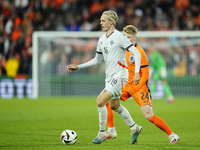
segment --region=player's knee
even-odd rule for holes
[[[111,106],[109,107],[113,110],[116,110],[118,108],[115,106]]]
[[[106,104],[102,102],[100,102],[102,101],[97,101],[97,107],[102,107]]]
[[[152,114],[148,113],[143,113],[143,116],[148,120],[150,120],[152,116]]]
[[[110,103],[110,108],[113,110],[115,110],[119,108],[119,103],[112,103],[111,105]]]
[[[144,105],[146,106],[141,106],[141,108],[143,115],[147,120],[151,119],[151,118],[154,114],[151,106],[149,105]]]

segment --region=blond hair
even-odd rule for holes
[[[138,31],[136,27],[132,25],[127,25],[127,26],[123,28],[123,32],[130,34],[137,35]]]
[[[117,13],[111,10],[107,11],[105,11],[101,14],[106,16],[107,16],[107,17],[109,21],[113,20],[114,27],[115,25],[116,27],[116,23],[118,20],[118,15],[116,14]]]

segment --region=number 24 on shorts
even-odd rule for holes
[[[143,100],[148,99],[149,101],[149,92],[142,92],[140,93],[141,95],[141,99]]]

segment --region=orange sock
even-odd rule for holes
[[[151,119],[148,120],[153,123],[155,124],[153,125],[155,125],[162,130],[168,135],[170,135],[172,132],[168,125],[165,123],[165,121],[158,117],[154,114]]]
[[[109,107],[109,103],[107,103],[106,106],[108,114],[107,117],[107,126],[110,127],[114,127],[114,114],[113,110]]]

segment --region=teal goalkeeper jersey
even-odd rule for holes
[[[150,64],[150,68],[151,67],[155,69],[162,68],[162,67],[166,67],[166,62],[162,56],[159,52],[155,51],[156,52],[151,53],[149,57],[150,61],[149,60]]]

